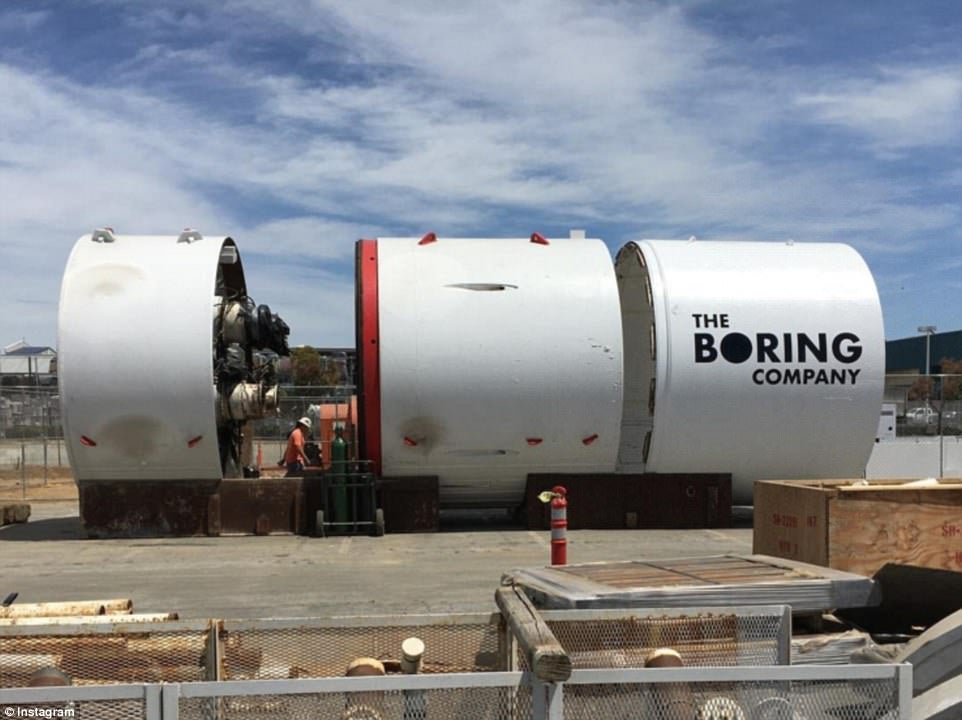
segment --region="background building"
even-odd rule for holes
[[[7,378],[16,378],[16,382],[9,382],[5,384],[32,385],[56,385],[56,365],[57,353],[55,349],[48,346],[32,346],[23,339],[3,348],[0,352],[0,377]]]

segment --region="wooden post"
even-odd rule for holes
[[[128,599],[112,599],[106,600],[14,604],[8,607],[0,608],[0,618],[45,617],[72,616],[123,615],[130,614],[132,610],[132,601]]]
[[[0,628],[11,626],[38,626],[77,625],[81,624],[94,625],[126,624],[137,623],[156,623],[174,621],[178,619],[177,613],[146,613],[126,615],[119,614],[109,615],[81,615],[59,616],[20,616],[6,617],[0,616]]]
[[[496,592],[495,600],[510,631],[515,637],[526,657],[530,668],[538,678],[547,682],[565,681],[570,677],[572,668],[570,658],[526,595],[518,587],[500,587]]]

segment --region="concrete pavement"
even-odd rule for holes
[[[344,537],[317,539],[296,536],[88,540],[83,537],[75,502],[37,502],[28,524],[0,528],[0,597],[16,590],[19,602],[131,597],[138,612],[177,611],[182,618],[226,617],[234,618],[494,611],[493,595],[503,571],[516,567],[546,565],[549,560],[548,533],[462,521],[459,530],[422,535],[388,535],[382,538]],[[578,562],[707,555],[751,550],[751,528],[715,530],[572,531],[569,535],[569,561]]]

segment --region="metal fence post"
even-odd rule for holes
[[[26,460],[25,441],[21,439],[20,449],[21,481],[22,499],[26,499],[26,487],[27,483]]]
[[[179,720],[180,683],[172,683],[162,685],[162,704],[161,711],[163,720]]]
[[[564,720],[563,696],[564,690],[564,683],[558,682],[549,684],[546,689],[547,691],[547,720]]]
[[[145,720],[164,720],[162,701],[162,686],[157,684],[150,684],[145,686]]]
[[[536,678],[532,675],[531,685],[532,703],[532,720],[548,720],[547,690],[546,683]]]
[[[782,619],[777,638],[777,663],[780,665],[791,665],[791,650],[792,628],[792,613],[791,606],[785,605],[783,608]]]
[[[912,717],[913,683],[913,667],[909,664],[902,664],[896,667],[896,673],[898,680],[898,694],[899,720],[908,720]]]

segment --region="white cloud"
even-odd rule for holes
[[[810,112],[820,122],[845,127],[866,135],[882,150],[897,150],[940,145],[962,139],[962,67],[950,68],[890,68],[882,70],[878,77],[841,80],[833,90],[799,95],[796,102],[799,107]]]
[[[4,9],[0,14],[0,31],[9,32],[29,32],[36,29],[48,20],[51,12],[42,10],[27,10],[13,9],[15,10]]]
[[[379,234],[519,234],[542,222],[604,224],[666,234],[850,241],[880,263],[924,250],[941,229],[958,225],[960,210],[950,203],[927,201],[919,180],[888,175],[866,154],[805,146],[812,118],[848,151],[848,134],[831,135],[835,127],[858,130],[887,150],[957,141],[959,86],[945,67],[890,69],[878,80],[839,80],[824,87],[807,69],[745,65],[737,43],[694,26],[681,9],[657,4],[538,2],[459,3],[442,11],[433,3],[235,2],[194,12],[189,7],[133,12],[124,31],[134,33],[140,50],[116,60],[101,84],[85,84],[40,71],[0,64],[0,241],[3,299],[54,300],[63,262],[75,237],[97,225],[111,224],[121,232],[177,232],[185,224],[238,238],[254,296],[290,319],[298,342],[348,343],[353,296],[350,262],[356,237]],[[241,63],[239,50],[282,34],[321,70]],[[229,31],[209,44],[172,44],[178,33],[203,31],[206,26]],[[235,99],[226,105],[180,94],[179,79]],[[0,320],[0,338],[25,334],[10,314]],[[24,308],[33,324],[51,326],[51,311]],[[780,134],[803,136],[782,147]]]

